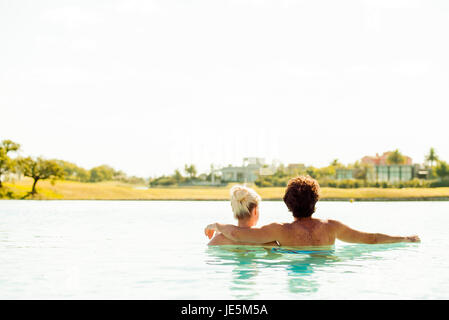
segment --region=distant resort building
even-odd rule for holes
[[[375,156],[365,156],[361,159],[361,163],[364,164],[371,164],[375,166],[386,165],[388,165],[387,160],[389,156],[392,152],[388,151],[389,152],[385,152],[381,155],[380,156],[377,152]],[[411,158],[407,156],[403,156],[404,158],[404,165],[412,165],[412,158]]]
[[[376,156],[366,156],[361,159],[361,163],[369,166],[367,174],[367,181],[391,182],[408,181],[416,177],[421,178],[427,177],[428,173],[425,168],[421,168],[418,164],[412,165],[412,158],[404,155],[404,164],[387,164],[387,159],[391,152],[384,152],[382,155],[376,154]],[[354,179],[354,169],[340,168],[336,170],[336,179],[339,180]]]
[[[270,165],[266,164],[264,158],[253,157],[243,158],[243,166],[235,166],[229,165],[228,167],[224,167],[220,169],[221,173],[221,182],[225,183],[230,182],[253,183],[261,176],[269,176],[274,174],[279,167],[279,166],[275,161]],[[285,173],[293,176],[305,171],[305,165],[299,163],[289,164],[285,169],[283,169]]]
[[[372,172],[368,172],[368,180],[377,181],[386,181],[390,182],[407,181],[412,180],[414,176],[414,167],[411,165],[375,165]]]
[[[367,181],[385,181],[389,182],[408,181],[413,179],[417,174],[416,166],[410,165],[375,165],[368,169],[367,176]],[[354,169],[338,168],[340,169],[336,169],[336,180],[349,180],[354,179]]]
[[[349,180],[354,178],[353,175],[353,169],[338,168],[337,170],[336,168],[336,179],[339,180]]]
[[[221,178],[222,182],[235,182],[252,183],[257,180],[257,179],[260,174],[264,175],[268,175],[272,174],[272,170],[265,165],[265,158],[250,157],[243,159],[243,166],[233,166],[223,167],[221,170],[222,176]]]
[[[374,182],[393,182],[408,181],[415,178],[424,179],[428,178],[429,174],[429,170],[421,165],[412,163],[412,157],[404,156],[403,164],[388,164],[387,160],[391,152],[384,152],[382,155],[368,156],[363,157],[360,162],[363,166],[367,167],[366,180]],[[270,165],[267,165],[264,158],[254,157],[243,158],[243,164],[240,166],[234,166],[230,165],[213,171],[214,172],[220,172],[221,176],[218,183],[226,184],[230,182],[247,183],[254,183],[260,176],[269,176],[275,174],[277,170],[281,169],[288,175],[292,177],[296,175],[305,174],[306,166],[301,163],[295,163],[289,164],[285,167],[279,166],[274,162]],[[350,180],[355,179],[355,173],[360,169],[350,168],[337,168],[335,178],[338,180]],[[204,181],[206,177],[202,177]]]
[[[371,181],[391,182],[408,181],[414,179],[414,167],[412,164],[412,158],[404,155],[404,164],[388,164],[387,161],[388,158],[392,152],[388,151],[380,155],[376,153],[376,156],[366,156],[361,159],[361,163],[364,164],[373,165],[372,169],[368,171],[367,179]]]

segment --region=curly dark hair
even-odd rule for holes
[[[285,194],[283,198],[284,201],[290,212],[292,212],[294,217],[299,218],[306,217],[310,217],[315,211],[315,204],[319,199],[320,187],[317,181],[309,176],[298,176],[300,177],[293,178],[289,180]]]

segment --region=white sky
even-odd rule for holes
[[[0,0],[0,139],[11,139],[22,144],[23,154],[68,160],[87,168],[105,163],[129,173],[146,177],[172,171],[192,162],[203,172],[211,165],[241,164],[243,156],[257,156],[280,160],[284,163],[302,163],[323,167],[336,158],[345,164],[365,156],[397,148],[416,162],[422,162],[430,147],[434,147],[441,158],[449,160],[448,124],[449,90],[449,1],[408,1],[386,0],[358,1],[282,1],[209,1],[182,0],[176,1],[72,1],[60,0],[44,1]]]

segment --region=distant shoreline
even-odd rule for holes
[[[70,181],[58,181],[53,185],[48,181],[39,181],[37,186],[38,194],[32,199],[26,196],[31,189],[32,179],[23,179],[15,182],[5,182],[2,191],[4,195],[8,193],[13,196],[3,196],[3,199],[46,200],[127,200],[141,201],[145,200],[160,201],[229,201],[230,185],[222,187],[161,187],[145,189],[140,186],[117,182],[86,183]],[[347,189],[322,187],[321,192],[321,201],[424,201],[449,201],[449,187],[433,188],[361,188]],[[285,187],[274,187],[260,188],[253,186],[260,195],[264,201],[281,201],[285,191]]]
[[[146,201],[150,202],[163,201],[179,202],[186,201],[192,201],[205,202],[209,201],[220,202],[218,201],[225,202],[230,201],[223,199],[182,199],[141,199],[135,198],[137,199],[0,199],[0,201],[140,201],[144,202]],[[320,202],[386,202],[425,202],[438,201],[440,202],[449,201],[449,196],[444,198],[394,198],[396,199],[389,198],[385,198],[381,199],[377,198],[368,199],[370,198],[358,199],[344,199],[340,198],[332,199],[320,199]],[[267,199],[262,201],[268,202],[283,201],[282,199]]]

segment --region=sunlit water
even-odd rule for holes
[[[365,231],[402,235],[418,234],[423,242],[418,244],[364,245],[339,243],[322,254],[275,252],[258,247],[224,248],[208,248],[203,229],[206,224],[217,221],[233,223],[229,202],[149,201],[0,201],[0,299],[449,299],[449,202],[320,202],[315,216],[337,219],[352,227]],[[289,221],[291,216],[282,202],[263,202],[260,211],[261,217],[260,224],[276,221]]]

